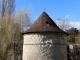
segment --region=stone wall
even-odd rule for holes
[[[23,52],[23,60],[67,60],[67,53],[66,40],[64,39],[64,35],[59,34],[55,34],[51,33],[53,34],[49,33],[41,33],[43,34],[39,33],[34,33],[36,34],[28,34],[24,35],[24,39]]]

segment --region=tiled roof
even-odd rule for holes
[[[30,33],[43,32],[48,32],[61,33],[66,33],[58,27],[55,23],[48,15],[46,12],[43,12],[35,22],[28,30],[23,33],[23,34]]]

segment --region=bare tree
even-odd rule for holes
[[[21,32],[23,31],[23,27],[27,26],[28,27],[29,27],[31,23],[30,24],[30,20],[27,13],[24,11],[20,10],[16,15],[10,14],[9,17],[10,20],[7,20],[7,15],[3,16],[4,17],[0,16],[0,22],[1,20],[3,25],[1,25],[0,32],[0,56],[1,54],[2,60],[4,59],[5,60],[5,59],[8,60],[10,60],[8,59],[12,56],[14,56],[14,60],[17,60],[18,56],[22,54],[21,50],[22,52],[22,44],[23,42],[21,38]],[[24,22],[25,20],[25,24]]]
[[[14,60],[17,60],[20,55],[21,57],[22,53],[22,44],[23,42],[21,38],[22,36],[21,35],[21,31],[22,33],[23,29],[29,27],[31,23],[30,20],[29,15],[26,11],[28,10],[22,9],[18,11],[13,13],[14,7],[14,1],[16,0],[2,0],[1,3],[1,8],[0,23],[0,60],[10,60],[10,57],[12,60],[12,56]]]
[[[1,14],[2,16],[6,14],[10,14],[13,13],[15,6],[15,0],[1,0]]]
[[[55,20],[53,21],[58,25],[60,29],[65,30],[69,29],[71,27],[69,22],[68,19],[63,19],[63,20],[59,18],[58,18]]]

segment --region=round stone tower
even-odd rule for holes
[[[23,60],[67,60],[67,52],[66,39],[67,33],[60,29],[55,23],[48,15],[46,12],[43,12],[33,25],[26,31],[23,33],[24,42],[23,43]]]

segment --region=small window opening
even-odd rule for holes
[[[44,23],[49,24],[49,22],[47,21]]]

